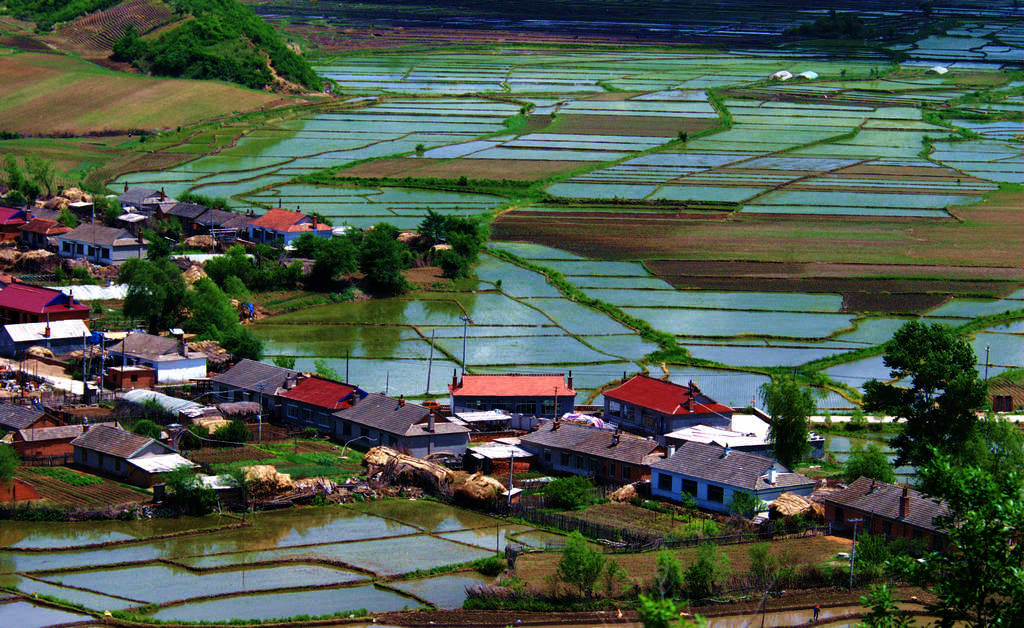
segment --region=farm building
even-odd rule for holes
[[[135,485],[148,487],[159,481],[162,475],[180,466],[196,466],[178,454],[176,450],[156,440],[142,436],[117,428],[105,425],[88,428],[83,434],[72,441],[75,463],[125,480]]]
[[[365,397],[367,393],[352,385],[337,382],[317,376],[292,378],[285,382],[284,391],[278,393],[281,410],[285,422],[307,428],[311,427],[326,435],[332,431],[332,416],[335,411],[351,407],[354,402]]]
[[[216,209],[209,209],[193,220],[195,233],[209,234],[221,237],[229,233],[232,239],[236,238],[238,233],[247,231],[250,219],[244,215]]]
[[[250,240],[257,243],[280,244],[287,245],[305,233],[310,233],[319,237],[332,238],[333,230],[331,226],[321,223],[314,217],[298,212],[281,209],[270,209],[263,215],[250,220],[247,231]]]
[[[104,385],[108,388],[116,390],[146,389],[156,385],[156,373],[154,369],[146,366],[108,366],[104,375]]]
[[[178,202],[170,206],[160,212],[160,217],[172,217],[178,220],[183,229],[183,235],[188,236],[194,235],[197,231],[196,219],[209,209],[205,206],[200,204],[185,202]]]
[[[28,215],[24,209],[20,209],[7,207],[0,207],[0,242],[13,242],[17,241],[20,235],[21,229],[28,221]]]
[[[757,416],[749,414],[733,414],[729,428],[700,425],[681,429],[664,435],[665,445],[678,446],[687,441],[718,445],[722,447],[728,446],[735,451],[742,451],[757,455],[771,457],[770,446],[768,436],[769,424]],[[810,432],[808,440],[811,458],[824,458],[825,437]]]
[[[205,378],[207,374],[206,359],[205,354],[189,350],[183,339],[132,332],[127,335],[124,340],[109,348],[112,364],[120,363],[124,366],[145,366],[154,370],[157,384],[183,383],[193,379]]]
[[[827,494],[824,498],[825,518],[836,528],[842,530],[853,528],[852,519],[860,519],[859,530],[884,536],[888,539],[900,538],[924,540],[930,548],[940,549],[945,541],[945,534],[935,523],[935,518],[949,514],[949,509],[943,502],[925,497],[922,493],[906,486],[898,486],[862,477],[843,490]]]
[[[729,448],[689,441],[676,448],[669,446],[666,457],[651,464],[651,495],[678,502],[683,491],[693,497],[699,507],[728,514],[734,494],[744,492],[766,502],[775,501],[784,491],[807,497],[814,490],[815,481],[798,473],[794,473],[773,459],[733,450]]]
[[[511,417],[508,413],[500,410],[488,410],[490,411],[472,412],[460,412],[453,415],[450,419],[452,422],[465,426],[474,432],[504,432],[510,430]]]
[[[616,431],[604,430],[580,425],[555,421],[544,423],[535,431],[521,437],[519,446],[533,454],[536,466],[553,471],[592,477],[598,482],[620,484],[646,480],[650,474],[649,465],[660,457],[661,447],[656,441]]]
[[[24,406],[6,402],[0,402],[0,429],[10,431],[32,428],[54,427],[61,425],[60,421],[47,414],[45,410],[37,406]]]
[[[0,324],[10,324],[55,321],[73,319],[89,320],[90,308],[58,290],[21,283],[10,283],[0,291]]]
[[[39,322],[4,325],[0,331],[0,355],[11,358],[23,355],[32,345],[48,348],[56,355],[62,355],[82,348],[85,338],[91,334],[85,321],[80,319],[72,319],[49,322]]]
[[[696,384],[691,381],[689,387],[639,374],[619,386],[604,393],[604,420],[614,423],[624,429],[658,437],[677,430],[698,425],[706,425],[728,429],[731,424],[733,409],[701,393]]]
[[[452,413],[497,410],[517,414],[551,418],[559,417],[574,410],[576,394],[570,373],[567,380],[563,374],[488,374],[476,375],[464,374],[460,381],[454,374],[452,383],[449,387],[451,409]]]
[[[459,455],[464,454],[468,448],[469,432],[467,428],[449,421],[425,407],[383,395],[371,393],[362,398],[353,398],[354,404],[347,408],[334,413],[331,436],[342,443],[357,440],[361,445],[370,446],[383,445],[421,458],[434,453],[445,452]]]
[[[299,373],[292,370],[253,360],[243,359],[226,371],[211,377],[211,387],[216,399],[223,401],[255,401],[262,400],[263,409],[271,415],[280,418],[280,400],[277,395],[289,381],[296,381]]]
[[[53,427],[28,428],[19,430],[12,434],[12,445],[22,458],[34,458],[54,456],[70,456],[73,452],[72,441],[83,434],[90,426],[86,423],[77,425],[65,425]],[[98,423],[91,426],[105,425],[112,427],[119,427],[117,423]]]
[[[25,245],[34,249],[58,248],[57,236],[70,232],[70,228],[54,220],[35,217],[20,227],[20,238]]]
[[[163,190],[158,191],[140,187],[130,188],[126,185],[123,193],[117,197],[124,212],[136,212],[148,216],[177,204],[175,200],[167,197]]]
[[[82,224],[69,232],[58,236],[59,252],[62,257],[73,259],[84,258],[93,263],[109,265],[118,264],[128,259],[146,257],[148,242],[124,229],[110,227],[94,224]]]

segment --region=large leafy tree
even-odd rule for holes
[[[202,278],[186,294],[186,302],[190,317],[182,324],[186,329],[197,334],[200,339],[216,340],[236,358],[259,359],[262,352],[262,343],[246,328],[240,324],[238,313],[232,305],[229,297],[210,279]]]
[[[402,272],[410,265],[411,255],[407,247],[397,240],[398,230],[388,223],[381,223],[373,227],[364,237],[359,258],[359,268],[364,273],[372,290],[383,295],[395,295],[403,293],[408,287]]]
[[[793,379],[784,377],[762,384],[761,395],[767,411],[772,417],[768,437],[773,455],[784,465],[791,466],[803,458],[808,450],[808,418],[816,408],[814,396],[810,390],[801,386]]]
[[[943,453],[957,454],[970,439],[978,420],[975,412],[985,402],[985,384],[978,378],[975,355],[970,345],[944,325],[911,321],[901,327],[888,344],[883,359],[895,384],[871,380],[865,384],[864,408],[869,411],[880,411],[906,420],[905,430],[891,442],[898,453],[896,464],[925,465],[932,456],[931,448]],[[909,378],[909,386],[902,382]]]
[[[1019,469],[1008,469],[1000,477],[976,466],[959,467],[946,454],[936,453],[929,465],[922,468],[920,474],[931,494],[944,500],[951,514],[936,519],[936,523],[947,531],[949,547],[944,551],[930,553],[921,563],[904,557],[893,564],[896,571],[930,587],[940,601],[930,610],[940,618],[939,626],[965,625],[976,627],[1024,625],[1024,544],[1021,540],[1024,529],[1024,497]]]
[[[130,319],[141,320],[152,334],[178,325],[182,321],[186,287],[180,271],[176,265],[167,259],[157,260],[130,259],[123,263],[119,272],[119,282],[128,286],[123,308],[125,316]]]
[[[593,594],[595,585],[604,568],[605,558],[598,550],[591,548],[585,539],[577,530],[568,535],[565,547],[557,567],[557,576],[561,581],[574,586],[579,590],[580,594],[588,597]]]
[[[0,485],[7,483],[13,476],[20,463],[20,460],[14,448],[0,443]]]
[[[888,483],[893,483],[896,477],[885,453],[880,446],[874,443],[870,443],[866,447],[856,448],[852,451],[844,467],[843,477],[850,484],[861,476]]]

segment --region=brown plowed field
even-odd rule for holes
[[[569,134],[662,137],[674,140],[680,130],[691,134],[717,126],[719,122],[716,118],[671,117],[630,115],[608,115],[557,113],[555,120],[545,132]]]
[[[100,483],[83,486],[73,486],[55,478],[33,472],[33,467],[22,467],[15,473],[15,477],[26,482],[36,489],[42,498],[56,505],[74,509],[103,509],[127,504],[148,502],[152,499],[148,494],[136,491],[101,476],[92,476],[104,480]]]
[[[464,175],[469,179],[488,179],[529,180],[545,179],[555,174],[574,171],[586,166],[591,162],[534,160],[470,159],[390,158],[359,164],[351,168],[341,170],[336,174],[340,177],[386,177],[391,178],[414,177],[456,179]]]

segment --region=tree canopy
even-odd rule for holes
[[[123,306],[124,313],[127,318],[142,321],[151,334],[177,326],[182,320],[186,288],[180,269],[168,259],[154,260],[128,259],[121,265],[118,278],[119,282],[127,285],[127,291]]]
[[[843,476],[846,482],[851,483],[861,477],[865,477],[888,483],[893,483],[896,477],[885,453],[880,446],[871,442],[867,446],[853,449],[844,467]]]
[[[574,531],[567,536],[566,544],[557,567],[557,576],[561,581],[574,586],[578,589],[581,595],[589,597],[593,594],[595,585],[604,568],[605,558],[599,551],[591,548],[580,532]]]
[[[768,434],[769,443],[774,456],[784,465],[791,466],[803,458],[809,449],[808,440],[808,417],[816,410],[816,403],[813,394],[809,389],[802,387],[792,378],[784,377],[767,382],[761,386],[761,395],[767,411],[772,417]]]
[[[364,273],[371,289],[381,295],[395,295],[403,293],[408,287],[402,272],[410,265],[411,255],[407,247],[397,240],[398,229],[387,223],[379,223],[364,235],[359,257],[359,269]]]
[[[896,384],[870,380],[865,385],[864,410],[877,411],[907,420],[903,430],[891,443],[898,453],[897,465],[910,464],[922,466],[930,460],[932,448],[939,452],[958,455],[970,439],[978,420],[975,411],[984,405],[986,392],[985,384],[978,377],[975,354],[969,343],[944,325],[910,321],[901,327],[887,345],[883,360]],[[902,382],[909,379],[909,387]]]

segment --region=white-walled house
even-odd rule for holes
[[[82,224],[74,229],[57,237],[59,254],[65,258],[74,259],[83,258],[95,264],[118,264],[128,259],[137,259],[146,257],[148,242],[124,229],[108,227],[94,224]]]
[[[679,502],[683,491],[691,496],[700,508],[729,514],[734,495],[739,492],[747,493],[766,503],[773,501],[785,491],[808,497],[816,487],[814,480],[789,470],[773,459],[714,445],[689,441],[683,443],[674,451],[670,448],[666,458],[651,464],[651,494],[656,497]]]
[[[183,383],[193,379],[207,377],[207,364],[205,354],[188,350],[187,344],[181,338],[157,336],[143,333],[132,332],[123,341],[109,348],[110,365],[147,366],[155,371],[157,384]]]

